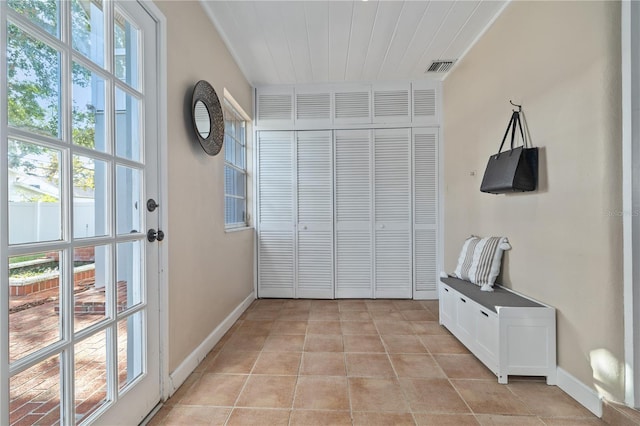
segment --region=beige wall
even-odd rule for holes
[[[158,1],[157,5],[167,18],[168,84],[168,193],[169,225],[167,242],[169,253],[169,367],[171,373],[253,290],[253,230],[228,233],[224,232],[223,152],[214,157],[206,155],[196,140],[190,125],[190,105],[192,89],[198,80],[208,80],[222,99],[225,87],[248,114],[252,113],[252,98],[251,89],[198,1]]]
[[[621,109],[620,4],[616,2],[517,2],[511,3],[444,82],[444,102],[445,270],[452,272],[462,243],[469,234],[508,236],[514,249],[506,254],[502,278],[507,286],[557,308],[558,362],[560,367],[609,398],[623,400],[623,286],[622,271],[621,174]],[[534,193],[511,195],[482,194],[479,189],[488,157],[497,150],[511,113],[510,99],[522,104],[533,144],[541,149],[540,189]]]

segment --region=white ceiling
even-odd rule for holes
[[[428,78],[442,79],[445,73],[424,73],[433,60],[448,60],[460,58],[502,10],[508,0],[380,1],[214,1],[200,0],[249,82],[255,86],[271,84],[300,84],[351,81],[377,81],[416,80]]]

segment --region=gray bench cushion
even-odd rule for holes
[[[497,313],[496,306],[509,307],[543,307],[545,306],[518,295],[498,286],[493,286],[494,292],[481,291],[480,287],[469,282],[455,278],[449,278],[441,278],[441,281],[458,292],[479,304]]]

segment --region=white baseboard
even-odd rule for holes
[[[234,309],[212,332],[169,376],[169,391],[168,396],[171,396],[184,382],[211,350],[238,319],[255,299],[255,294],[253,291],[249,296]]]
[[[557,371],[557,386],[594,414],[600,418],[602,417],[603,407],[602,400],[598,393],[558,366]]]

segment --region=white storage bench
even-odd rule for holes
[[[498,383],[507,384],[509,375],[546,376],[547,384],[551,385],[556,384],[556,330],[555,309],[500,286],[494,286],[494,292],[482,292],[479,286],[456,278],[441,278],[439,293],[440,322],[498,377]]]

